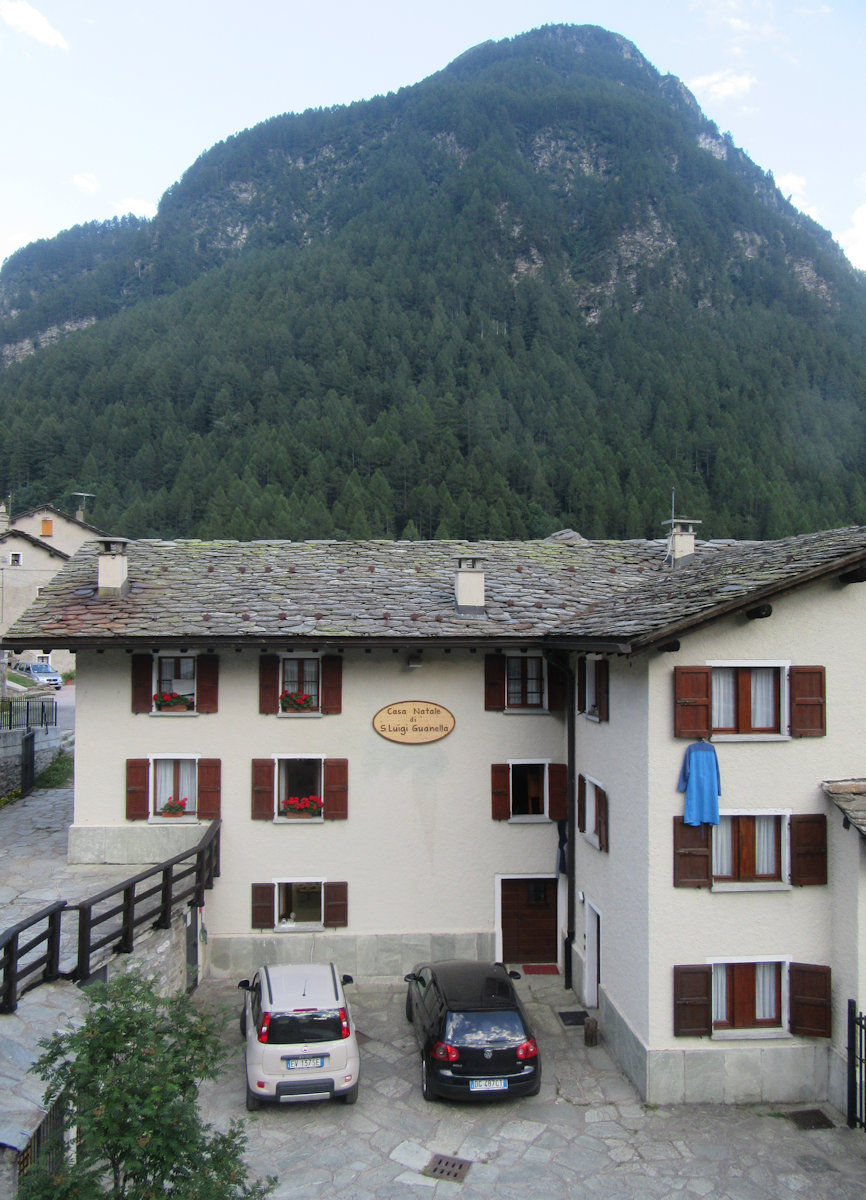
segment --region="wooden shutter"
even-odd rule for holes
[[[197,814],[199,818],[212,820],[219,819],[221,815],[221,759],[199,759],[198,764],[197,795]]]
[[[506,657],[501,654],[487,654],[485,658],[485,711],[501,711],[505,710],[506,692]]]
[[[149,759],[127,759],[126,764],[126,819],[131,820],[147,820],[149,815]]]
[[[551,820],[567,820],[567,765],[551,763],[548,767],[548,815]]]
[[[273,759],[253,759],[252,764],[252,807],[251,816],[253,820],[273,820],[275,814],[274,791],[274,780],[275,764]]]
[[[491,764],[492,820],[508,820],[511,815],[510,790],[510,772],[508,764]]]
[[[578,776],[577,801],[577,827],[579,832],[585,832],[586,826],[586,779],[582,774]]]
[[[595,663],[596,702],[598,719],[605,722],[609,720],[609,664],[607,659],[598,659]]]
[[[609,816],[608,795],[603,789],[596,787],[596,817],[597,833],[599,844],[599,851],[609,852]]]
[[[577,712],[582,713],[586,711],[587,697],[586,681],[587,661],[586,656],[581,656],[578,661],[577,670]]]
[[[682,817],[673,817],[674,880],[674,887],[710,887],[712,882],[712,864],[710,827],[706,825],[694,826],[686,824]]]
[[[219,660],[218,656],[213,654],[205,654],[197,657],[196,664],[196,711],[200,713],[216,713],[218,709],[218,694]]]
[[[274,905],[275,899],[275,883],[253,883],[251,890],[251,928],[256,929],[273,929],[275,925]]]
[[[259,661],[259,713],[264,714],[274,714],[278,711],[279,701],[279,658],[275,655],[261,655]]]
[[[564,711],[566,704],[568,677],[564,669],[553,663],[547,663],[547,705],[549,711]]]
[[[712,1032],[712,969],[710,965],[674,966],[674,1036],[680,1037],[693,1036],[710,1036]]]
[[[821,666],[797,667],[789,668],[790,729],[791,737],[817,737],[826,735],[825,669]]]
[[[825,814],[792,815],[790,824],[791,870],[791,884],[797,886],[822,885],[827,883],[827,823]]]
[[[330,715],[342,713],[342,684],[343,658],[334,654],[321,658],[321,713]]]
[[[791,963],[789,972],[790,994],[790,1032],[797,1035],[828,1038],[832,1037],[831,978],[830,968],[826,966]]]
[[[323,817],[327,820],[346,820],[348,815],[348,759],[325,759],[323,766]]]
[[[323,893],[323,923],[326,927],[333,928],[344,927],[348,925],[348,882],[329,882],[324,884]]]
[[[691,739],[710,736],[712,731],[711,726],[712,712],[711,697],[711,668],[704,666],[674,667],[674,686],[675,698],[674,721],[674,737]]]
[[[150,654],[133,654],[131,660],[131,712],[136,713],[151,713],[153,706],[153,660]]]

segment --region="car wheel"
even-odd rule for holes
[[[246,1037],[247,1030],[246,1027],[246,1009],[244,1008],[241,1012],[239,1020],[240,1035],[244,1040]]]
[[[356,1103],[358,1096],[358,1082],[346,1092],[341,1095],[342,1102],[346,1105],[352,1105]]]
[[[246,1091],[246,1109],[251,1112],[257,1111],[260,1107],[261,1102],[259,1097],[247,1086]]]
[[[413,1016],[411,990],[407,990],[405,1006],[405,1013],[407,1021],[412,1022]]]
[[[421,1064],[421,1085],[422,1095],[425,1101],[433,1101],[436,1097],[429,1079],[426,1057],[422,1055]]]

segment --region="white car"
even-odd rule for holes
[[[350,1105],[357,1100],[360,1059],[355,1028],[342,986],[353,982],[351,975],[339,975],[333,963],[262,966],[251,980],[243,979],[237,986],[246,993],[240,1019],[241,1035],[246,1039],[246,1109],[255,1111],[263,1100],[279,1103],[337,1098]]]
[[[51,687],[59,691],[63,685],[61,676],[46,662],[28,662],[20,665],[16,670],[30,676],[36,684]]]

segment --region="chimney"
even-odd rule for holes
[[[665,525],[670,525],[671,529],[667,543],[666,564],[673,567],[694,555],[695,551],[695,536],[694,527],[702,521],[685,518],[672,517],[670,521],[664,522]]]
[[[128,539],[120,537],[101,539],[98,563],[97,593],[100,597],[125,596],[129,591],[127,549]]]
[[[472,557],[459,557],[455,579],[455,593],[456,607],[458,614],[466,616],[485,616],[485,584],[484,571],[477,566],[479,559]]]
[[[10,519],[5,504],[0,503],[0,534],[1,534],[7,531],[10,525]]]

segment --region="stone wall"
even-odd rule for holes
[[[21,786],[21,749],[24,730],[16,729],[9,731],[0,731],[0,798]],[[62,731],[56,727],[35,727],[35,770],[37,775],[51,764],[58,754],[61,747]]]

